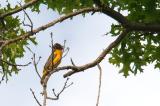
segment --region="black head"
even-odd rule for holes
[[[56,43],[53,45],[53,49],[56,49],[63,50],[63,46],[58,43]]]

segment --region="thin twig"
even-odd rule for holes
[[[42,57],[40,55],[36,63],[36,65],[38,65]]]
[[[63,52],[64,52],[66,46],[66,42],[68,41],[64,40],[63,49],[64,47]]]
[[[64,50],[63,52],[65,53],[62,58],[66,57],[69,52],[69,47],[67,47],[66,49],[64,48],[63,50]],[[65,49],[65,50],[64,49]]]
[[[52,89],[53,93],[55,97],[49,97],[47,94],[47,83],[46,86],[43,86],[43,94],[42,92],[43,98],[43,106],[46,106],[47,100],[47,99],[52,100],[58,100],[60,95],[64,92],[64,90],[71,86],[73,83],[72,81],[72,83],[68,85],[67,83],[68,83],[69,78],[67,78],[67,80],[65,82],[63,87],[60,92],[56,94],[54,89]]]
[[[29,62],[25,64],[14,64],[7,61],[1,60],[0,61],[3,61],[1,62],[5,63],[11,66],[21,66],[22,67],[27,66],[31,64],[31,62]]]
[[[41,104],[35,95],[34,91],[30,88],[30,92],[31,91],[34,98],[39,106],[43,106]]]
[[[75,63],[74,63],[72,58],[70,58],[71,64],[74,66],[76,66]]]
[[[47,97],[47,99],[54,100],[58,100],[60,95],[64,92],[64,90],[71,86],[73,83],[73,82],[68,85],[67,82],[68,84],[69,78],[67,78],[65,82],[63,87],[60,92],[56,94],[54,89],[52,89],[53,93],[55,97],[54,98],[52,97]]]
[[[62,89],[57,95],[58,99],[59,97],[59,95],[67,88],[73,84],[73,81],[71,84],[67,85],[69,79],[68,77]]]
[[[32,34],[33,28],[33,23],[30,17],[25,10],[25,8],[24,10],[21,4],[21,3],[18,2],[24,13],[27,17],[30,23],[30,25],[28,24],[26,25],[30,27],[30,31]],[[24,21],[23,24],[25,25]],[[25,16],[24,15],[24,17],[25,17]]]
[[[35,70],[39,78],[41,79],[41,77],[38,71],[38,70],[37,66],[41,58],[40,56],[37,62],[36,61],[36,56],[34,52],[28,47],[26,45],[26,47],[33,55],[32,59]]]
[[[98,94],[97,99],[96,106],[99,106],[100,95],[101,91],[101,87],[102,75],[102,69],[100,65],[98,64],[97,64],[99,71],[99,81]]]
[[[39,62],[36,62],[36,56],[34,52],[33,57],[33,62],[35,69],[36,72],[39,78],[41,79],[41,77],[38,71],[37,64]],[[40,58],[39,59],[40,61]]]
[[[0,81],[0,85],[4,79],[5,75],[4,70],[3,73],[2,71],[3,75]]]
[[[66,47],[66,42],[68,41],[64,40],[63,47],[63,52],[64,56],[63,54],[62,58],[66,57],[69,51],[69,47]]]

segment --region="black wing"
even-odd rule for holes
[[[49,69],[49,67],[50,67],[53,60],[55,56],[54,55],[54,50],[52,50],[52,52],[47,61],[45,64],[44,69]]]

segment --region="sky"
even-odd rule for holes
[[[70,65],[70,58],[72,58],[76,65],[82,65],[92,61],[116,38],[109,36],[104,36],[104,34],[110,31],[110,27],[112,23],[116,23],[111,18],[105,15],[97,13],[93,15],[88,14],[85,18],[83,16],[79,15],[75,17],[71,20],[67,20],[37,34],[36,38],[38,45],[36,46],[30,43],[29,47],[35,52],[37,57],[41,56],[42,58],[38,66],[39,73],[42,73],[43,67],[47,59],[50,54],[50,50],[49,46],[51,42],[50,35],[51,31],[53,34],[54,42],[57,42],[63,44],[63,41],[66,40],[66,44],[70,49],[68,54],[62,61],[61,65],[59,66]],[[102,68],[102,84],[101,91],[100,102],[99,106],[160,106],[160,100],[159,102],[160,94],[159,90],[160,88],[159,80],[160,82],[160,74],[159,70],[155,70],[153,66],[149,65],[144,68],[144,73],[138,73],[136,76],[132,75],[126,78],[121,74],[118,73],[119,69],[113,65],[108,62],[108,55],[100,64]],[[42,88],[40,84],[40,81],[34,69],[33,65],[22,68],[18,75],[14,75],[10,77],[8,83],[3,82],[0,86],[0,105],[5,106],[38,106],[29,89],[32,88],[40,102],[42,102],[42,96],[39,94],[42,92]],[[94,67],[83,72],[75,74],[70,77],[69,83],[73,82],[73,85],[71,86],[63,92],[58,101],[47,101],[48,106],[95,106],[97,97],[98,89],[98,85],[99,71],[97,67]],[[59,17],[57,13],[47,9],[45,6],[41,6],[41,10],[44,10],[40,14],[28,12],[31,18],[34,23],[34,29],[53,20]],[[64,83],[66,79],[63,78],[63,74],[67,71],[63,71],[53,75],[49,81],[48,90],[50,96],[54,96],[51,91],[54,87],[57,93],[62,88]],[[31,61],[32,55],[26,48],[25,57],[17,60],[19,64],[23,64]]]

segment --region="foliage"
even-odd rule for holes
[[[124,75],[124,76],[128,76],[130,72],[136,74],[137,74],[138,71],[142,72],[143,70],[143,66],[154,62],[155,64],[155,68],[160,68],[160,54],[159,56],[160,48],[160,38],[159,33],[143,32],[130,32],[124,40],[115,48],[110,52],[111,56],[109,59],[109,62],[116,65],[117,66],[123,68],[119,71],[125,74]],[[160,0],[101,0],[102,3],[106,5],[123,14],[126,10],[128,14],[126,16],[127,19],[134,22],[145,23],[147,24],[150,23],[160,24]],[[66,14],[80,9],[86,7],[91,7],[95,6],[93,0],[39,0],[38,3],[37,3],[30,7],[33,12],[41,12],[40,7],[42,4],[47,6],[48,8],[58,12],[60,14]],[[0,39],[6,40],[8,39],[12,39],[18,36],[22,35],[26,32],[22,27],[21,21],[17,15],[17,17],[9,16],[4,18],[5,26],[4,28],[3,22],[0,23],[1,33]],[[2,57],[4,61],[8,61],[14,64],[16,64],[16,58],[24,57],[23,56],[25,52],[24,47],[24,46],[28,44],[25,40],[6,46],[3,50],[2,54],[3,53]],[[118,22],[117,25],[113,24],[110,33],[114,36],[118,36],[124,28]],[[3,65],[1,62],[1,66],[4,65],[5,75],[11,75],[12,71],[17,73],[18,69],[14,66],[10,66],[4,63]],[[17,5],[13,8],[12,9],[9,2],[8,4],[5,8],[0,7],[0,14],[2,14],[12,10],[18,7]],[[25,0],[26,3],[32,0]],[[33,43],[36,41],[32,39]]]
[[[159,54],[160,48],[160,38],[158,33],[135,32],[132,32],[128,34],[128,35],[120,44],[118,47],[114,48],[111,52],[111,57],[109,58],[109,62],[116,65],[117,66],[123,68],[119,71],[125,75],[123,76],[128,76],[130,72],[135,74],[136,75],[138,71],[143,72],[143,66],[147,65],[147,64],[155,62],[155,68],[160,68],[160,58]],[[109,6],[119,12],[123,13],[123,11],[127,11],[128,13],[126,17],[128,20],[143,23],[154,23],[159,24],[160,22],[160,17],[159,19],[160,13],[160,0],[101,0],[101,2]],[[52,10],[57,11],[61,14],[65,14],[74,11],[72,10],[77,10],[84,7],[91,7],[95,4],[93,4],[93,0],[41,0],[40,4],[42,3],[48,6],[49,9],[54,9]],[[116,25],[112,25],[111,31],[110,33],[114,36],[116,36],[120,34],[123,29],[120,24]],[[34,11],[38,11],[39,13],[39,6],[41,5],[36,5],[32,7],[33,12]]]
[[[143,72],[143,66],[154,62],[155,64],[155,68],[160,68],[160,58],[159,54],[160,48],[159,49],[160,43],[160,38],[159,33],[134,32],[130,32],[127,37],[122,41],[120,45],[112,50],[110,60],[109,58],[110,63],[114,64],[118,66],[121,64],[122,68],[120,71],[120,72],[124,73],[124,76],[128,76],[130,71],[132,73],[133,73],[136,75],[138,71]],[[128,11],[128,15],[126,17],[130,20],[134,22],[144,23],[149,24],[149,23],[160,24],[160,17],[159,19],[160,11],[160,0],[122,0],[117,2],[113,1],[110,3],[116,8],[117,6],[117,10],[122,11],[126,10]],[[113,36],[121,34],[120,33],[122,29],[120,28],[121,27],[117,28],[117,25],[112,25],[112,28],[111,33]],[[119,32],[119,33],[115,33],[115,32]]]
[[[2,49],[2,60],[5,61],[0,63],[2,67],[3,71],[3,76],[7,79],[8,79],[8,75],[10,75],[11,76],[13,72],[17,74],[19,70],[17,66],[16,65],[16,59],[19,58],[23,57],[25,52],[24,47],[25,46],[28,44],[27,41],[23,40],[24,41],[20,41],[6,46]],[[4,18],[3,22],[0,23],[0,30],[1,28],[0,36],[0,40],[8,40],[16,38],[18,36],[22,35],[27,31],[24,31],[23,27],[22,29],[22,25],[21,21],[18,16],[12,17],[14,16],[9,16]],[[18,7],[16,5],[15,8],[11,8],[11,5],[8,3],[6,7],[2,8],[0,8],[0,13],[2,14],[12,10]],[[32,38],[31,39],[31,40],[34,44],[35,40]],[[14,65],[10,65],[6,63],[8,62]]]

